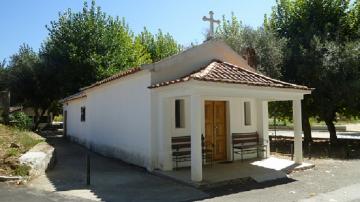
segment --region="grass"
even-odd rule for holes
[[[23,176],[28,174],[30,168],[28,166],[20,165],[18,158],[38,143],[44,140],[40,138],[34,133],[29,131],[25,131],[10,127],[0,124],[0,175],[19,175]]]

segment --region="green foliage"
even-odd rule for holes
[[[95,1],[92,1],[90,7],[85,0],[82,11],[76,13],[70,9],[60,14],[58,19],[50,23],[47,27],[49,34],[39,53],[34,52],[28,45],[22,45],[17,53],[12,56],[6,68],[6,61],[0,62],[0,90],[9,89],[11,93],[12,105],[20,105],[33,108],[35,113],[33,130],[37,129],[41,117],[47,110],[59,115],[61,109],[58,100],[76,92],[82,87],[86,86],[120,71],[162,59],[179,52],[181,48],[169,33],[165,34],[160,30],[157,34],[153,35],[146,30],[136,37],[122,18],[109,16],[95,5]]]
[[[228,44],[237,52],[241,55],[243,55],[246,48],[252,48],[256,51],[257,69],[265,74],[274,78],[278,78],[281,76],[280,71],[283,61],[283,49],[285,44],[285,40],[277,38],[269,29],[265,29],[261,27],[257,29],[242,25],[241,20],[240,22],[233,13],[230,20],[227,20],[224,15],[220,25],[216,30],[215,37],[222,39]]]
[[[360,41],[353,41],[355,42],[339,43],[335,42],[317,43],[317,50],[322,52],[323,56],[321,65],[322,69],[321,74],[316,82],[318,86],[322,87],[314,91],[314,97],[315,95],[314,103],[321,119],[324,120],[328,117],[336,116],[336,113],[340,113],[345,116],[355,116],[359,114],[360,106],[359,102],[360,100]],[[330,91],[327,89],[333,89]],[[325,107],[319,107],[321,106],[327,106]]]
[[[26,165],[17,165],[14,171],[13,170],[13,175],[18,176],[25,176],[29,175],[29,170],[30,172],[31,167]]]
[[[139,41],[135,39],[134,35],[129,28],[124,19],[114,18],[108,15],[95,5],[94,0],[89,7],[85,1],[82,12],[74,12],[70,9],[64,13],[60,14],[59,19],[51,22],[47,28],[49,32],[48,39],[43,46],[41,53],[42,59],[44,59],[46,65],[52,72],[56,72],[53,77],[57,82],[60,91],[58,95],[62,97],[69,94],[75,93],[80,88],[111,75],[119,71],[150,62],[150,56],[144,47]]]
[[[268,103],[269,117],[274,118],[275,118],[278,120],[284,121],[287,120],[292,120],[292,103],[289,101],[279,101],[275,102],[270,102]]]
[[[62,122],[63,120],[63,115],[57,115],[59,116],[55,116],[53,120],[55,122]]]
[[[35,122],[34,129],[36,129],[39,122],[40,118],[54,101],[57,96],[56,91],[57,87],[54,82],[54,79],[50,79],[53,75],[52,71],[46,67],[40,59],[37,53],[32,50],[28,45],[22,45],[17,53],[11,56],[8,67],[7,67],[3,82],[5,83],[7,89],[9,89],[11,93],[11,102],[17,105],[21,105],[25,107],[33,107],[35,114]]]
[[[32,119],[29,117],[23,112],[17,112],[15,113],[10,115],[10,122],[17,128],[21,130],[27,130],[31,129],[32,125]]]
[[[37,72],[39,63],[39,59],[37,55],[28,45],[24,44],[24,45],[20,46],[18,53],[15,54],[10,57],[10,62],[8,68],[8,72],[5,80],[6,84],[9,88],[11,93],[11,98],[13,103],[22,103],[26,104],[35,97],[35,93],[39,91],[39,86],[37,82],[38,78]]]
[[[0,63],[0,89],[1,91],[6,90],[6,75],[7,71],[6,66],[6,61],[5,59],[1,62]]]
[[[252,48],[255,50],[257,63],[257,70],[273,78],[281,78],[281,69],[284,59],[284,48],[286,44],[286,40],[282,38],[279,39],[270,29],[265,29],[262,27],[255,29],[242,25],[241,20],[240,22],[233,13],[230,20],[227,20],[224,15],[220,25],[216,31],[215,36],[217,38],[223,39],[228,44],[237,52],[241,55],[243,55],[246,48]],[[269,104],[269,112],[271,117],[275,117],[278,119],[285,119],[290,117],[291,111],[291,105],[288,103],[273,102]]]
[[[6,153],[6,156],[12,157],[10,156],[16,156],[20,154],[20,152],[18,148],[9,148]]]
[[[164,34],[164,33],[159,29],[157,34],[154,35],[151,33],[145,28],[144,29],[136,38],[145,48],[146,50],[150,55],[152,62],[156,62],[162,59],[178,53],[182,50],[182,48],[174,39],[169,33]]]
[[[352,43],[359,38],[358,31],[359,27],[357,27],[359,6],[358,0],[355,6],[350,6],[350,1],[345,0],[278,0],[269,19],[264,20],[267,28],[274,31],[279,38],[285,38],[287,42],[284,64],[281,70],[282,79],[287,81],[305,85],[316,88],[311,95],[305,97],[303,104],[303,116],[308,124],[309,116],[318,116],[320,120],[324,120],[328,126],[331,136],[332,141],[336,140],[336,133],[333,122],[336,121],[336,114],[339,112],[348,113],[355,110],[355,102],[358,102],[357,91],[359,78],[359,65],[356,55],[358,46]],[[305,136],[311,131],[305,131]]]
[[[18,135],[18,142],[22,145],[23,149],[24,150],[26,151],[30,149],[36,145],[37,144],[43,141],[43,140],[32,137],[29,133],[23,132],[21,133],[17,132],[16,135]]]

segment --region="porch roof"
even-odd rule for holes
[[[240,84],[252,86],[274,87],[277,88],[287,88],[303,90],[313,90],[306,86],[298,85],[290,83],[285,82],[268,77],[256,72],[249,70],[245,68],[236,66],[236,65],[224,62],[218,60],[214,60],[206,66],[192,73],[181,78],[176,79],[159,83],[149,86],[150,89],[157,88],[174,84],[191,80],[196,80],[200,81],[225,83]]]

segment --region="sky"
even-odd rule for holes
[[[246,25],[257,27],[262,25],[265,14],[269,14],[272,8],[275,4],[275,0],[183,0],[179,1],[171,0],[97,0],[96,4],[101,7],[103,11],[112,16],[124,17],[126,21],[135,34],[141,32],[145,26],[153,33],[160,29],[164,32],[168,32],[181,44],[186,46],[192,43],[201,43],[204,39],[204,34],[209,27],[208,22],[202,21],[202,17],[212,10],[214,14],[215,19],[221,19],[223,15],[229,18],[232,12]],[[36,52],[41,47],[41,43],[46,39],[48,33],[45,27],[52,21],[57,19],[59,13],[70,8],[74,11],[80,11],[83,5],[83,0],[2,0],[0,3],[0,23],[1,27],[0,34],[0,61],[16,53],[20,45],[24,43],[29,44]]]

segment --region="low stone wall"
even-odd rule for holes
[[[36,145],[31,149],[20,157],[19,160],[21,164],[27,165],[31,167],[30,174],[29,172],[30,178],[38,176],[45,173],[45,171],[53,165],[55,161],[55,148],[45,142],[41,142]]]

